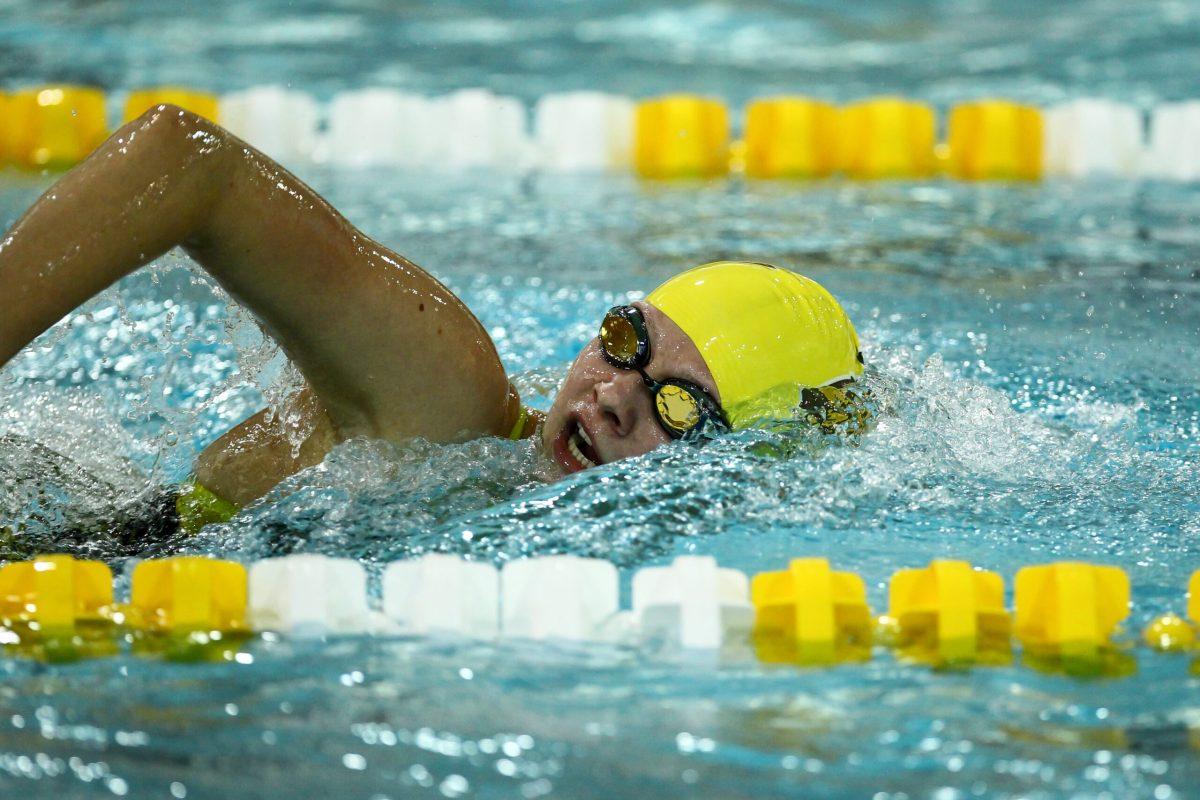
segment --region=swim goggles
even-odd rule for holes
[[[599,338],[602,354],[609,363],[618,368],[636,371],[652,394],[659,423],[671,438],[678,439],[711,423],[726,431],[731,428],[725,413],[708,392],[696,384],[685,380],[673,378],[658,382],[647,375],[644,369],[651,359],[649,334],[643,314],[633,305],[615,306],[607,312],[601,324]]]

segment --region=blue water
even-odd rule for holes
[[[883,610],[890,573],[940,557],[963,558],[1011,577],[1020,566],[1072,557],[1123,566],[1132,577],[1135,606],[1126,641],[1154,614],[1183,608],[1187,576],[1200,565],[1200,361],[1194,355],[1200,336],[1200,187],[1099,181],[1021,186],[924,183],[643,184],[627,178],[300,169],[301,175],[367,232],[426,267],[458,291],[484,322],[526,398],[543,405],[606,307],[694,263],[730,256],[772,261],[817,278],[844,302],[858,327],[882,411],[861,441],[832,443],[802,432],[744,432],[699,451],[679,446],[547,484],[528,445],[489,440],[453,447],[351,441],[234,519],[178,547],[244,560],[310,550],[360,558],[373,572],[392,559],[438,550],[497,560],[564,551],[613,559],[626,582],[635,568],[698,552],[750,573],[782,567],[791,556],[822,555],[864,576],[873,608]],[[0,658],[0,796],[9,797],[831,797],[1193,797],[1200,775],[1186,729],[1200,727],[1196,657],[1136,650],[1137,674],[1119,679],[1083,679],[1014,666],[945,673],[901,662],[880,648],[869,663],[822,670],[763,665],[733,652],[720,664],[652,650],[365,639],[310,643],[254,639],[236,664],[178,664],[128,654],[64,665]],[[1197,5],[1078,3],[1050,15],[1039,7],[868,4],[855,9],[709,5],[671,13],[636,4],[516,6],[502,14],[461,2],[391,15],[367,3],[341,4],[314,23],[303,3],[180,20],[177,6],[39,4],[0,24],[0,38],[30,46],[63,35],[77,46],[4,70],[38,80],[70,69],[116,87],[167,78],[215,88],[282,77],[320,93],[380,80],[429,92],[474,84],[527,94],[581,86],[704,89],[736,98],[816,75],[831,97],[899,87],[936,99],[976,89],[1052,98],[1093,91],[1140,102],[1195,94],[1186,65],[1196,49]],[[24,520],[26,542],[41,542],[60,525],[93,518],[185,472],[200,447],[264,403],[279,404],[297,377],[249,318],[175,253],[88,304],[2,371],[0,378],[0,509],[5,519]],[[50,181],[49,176],[0,175],[0,220],[7,226]],[[100,536],[73,549],[111,560],[126,590],[125,556]],[[605,58],[595,65],[567,57],[581,41]],[[217,56],[257,71],[212,68]],[[1029,17],[1050,33],[1029,42]],[[138,31],[162,34],[128,47]]]
[[[811,2],[706,2],[686,5],[630,0],[579,3],[560,0],[393,2],[386,0],[210,0],[201,6],[182,0],[111,0],[98,4],[71,0],[4,0],[0,5],[0,77],[6,84],[69,79],[111,87],[174,84],[225,91],[263,83],[288,83],[322,95],[366,85],[396,86],[432,94],[477,85],[530,100],[552,91],[596,88],[637,95],[676,91],[709,92],[739,103],[755,95],[802,91],[837,100],[896,90],[941,103],[992,94],[1036,101],[1091,94],[1141,103],[1194,98],[1197,84],[1188,66],[1200,58],[1200,10],[1193,0],[1134,3],[1117,0],[1071,0],[1055,3],[1022,0]]]

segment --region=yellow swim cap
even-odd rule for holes
[[[758,419],[791,417],[799,403],[801,389],[822,387],[838,381],[861,376],[863,369],[857,335],[845,312],[833,296],[816,282],[787,270],[763,264],[739,262],[716,262],[692,268],[668,280],[648,295],[645,300],[671,318],[696,345],[715,380],[723,406],[735,430],[747,427]]]

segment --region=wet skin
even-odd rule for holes
[[[577,458],[568,444],[578,428],[582,428],[586,439],[575,442],[586,459],[599,464],[642,455],[671,440],[659,423],[652,395],[637,372],[612,366],[603,356],[598,339],[594,338],[581,351],[555,399],[542,428],[542,444],[545,454],[565,473],[577,472],[590,466]],[[679,378],[696,383],[720,401],[713,377],[694,343],[669,317],[650,304],[634,303],[643,313],[651,339],[651,359],[645,370],[653,379]]]

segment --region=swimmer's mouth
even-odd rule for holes
[[[594,467],[603,462],[587,432],[577,419],[572,419],[558,438],[555,449],[555,454],[559,463],[568,473],[575,472]]]

